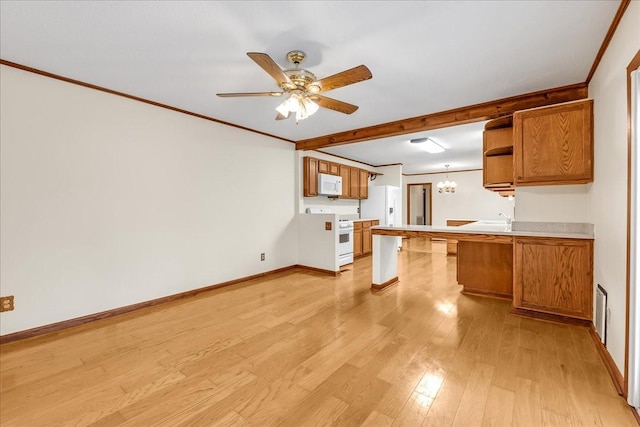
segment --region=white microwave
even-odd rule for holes
[[[320,173],[318,176],[318,191],[319,195],[336,196],[342,195],[342,177],[334,175]]]

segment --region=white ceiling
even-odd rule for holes
[[[294,141],[385,123],[551,88],[584,82],[620,3],[618,1],[576,0],[533,1],[60,1],[0,1],[0,59],[16,63],[161,103]],[[286,52],[301,49],[309,55],[302,65],[320,79],[364,63],[372,72],[374,78],[329,92],[325,95],[361,107],[351,116],[324,109],[298,124],[292,120],[274,121],[280,98],[261,97],[221,98],[214,95],[219,92],[250,92],[279,90],[274,80],[245,54],[252,51],[268,53],[282,68],[288,68]],[[442,171],[447,162],[453,170],[481,167],[481,141],[476,124],[323,150],[374,165],[404,163],[404,173]],[[422,157],[405,141],[415,136],[429,136],[451,147],[445,154]]]

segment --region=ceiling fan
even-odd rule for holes
[[[277,97],[288,95],[287,99],[276,108],[277,112],[276,120],[282,120],[295,116],[297,122],[308,117],[316,112],[321,107],[329,109],[346,114],[351,114],[357,110],[358,106],[324,96],[319,94],[372,78],[370,70],[364,65],[360,65],[325,78],[318,80],[314,74],[300,67],[306,56],[304,52],[295,50],[287,53],[287,59],[295,67],[282,70],[268,54],[256,52],[248,52],[247,55],[270,75],[277,83],[282,91],[238,93],[218,93],[217,96],[224,97],[270,96]]]

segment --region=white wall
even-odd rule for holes
[[[0,329],[2,335],[178,293],[298,263],[295,215],[295,150],[294,144],[4,66],[0,67],[0,146],[1,162],[0,283],[2,295],[15,295],[15,311],[3,313]],[[259,253],[266,252],[266,262],[260,262]]]
[[[389,166],[382,166],[377,168],[377,171],[381,173],[381,175],[378,175],[374,181],[372,181],[370,185],[377,186],[382,186],[387,185],[397,187],[401,187],[403,180],[402,170],[402,165],[393,165]]]
[[[420,183],[432,183],[432,226],[445,226],[447,219],[492,220],[504,220],[499,214],[501,212],[513,214],[514,206],[517,201],[510,201],[506,198],[484,188],[482,182],[482,170],[477,171],[455,172],[449,172],[449,178],[455,181],[458,185],[455,194],[437,193],[437,183],[445,179],[447,174],[430,174],[405,176],[402,184],[403,199],[406,206],[407,194],[407,184]],[[406,213],[404,219],[406,223]]]
[[[607,348],[620,371],[624,373],[626,292],[627,194],[627,67],[640,47],[640,2],[634,0],[629,6],[589,85],[589,94],[594,100],[595,179],[590,189],[588,200],[595,231],[594,285],[600,284],[608,291],[608,302],[611,312],[607,327]]]
[[[561,185],[526,187],[516,187],[515,191],[517,203],[515,214],[518,221],[552,222],[574,222],[591,223],[590,207],[588,196],[591,184],[582,184],[580,185]]]

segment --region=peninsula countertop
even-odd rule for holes
[[[477,238],[483,240],[492,240],[498,242],[505,242],[513,237],[567,238],[572,239],[594,239],[593,224],[581,223],[537,222],[527,222],[513,221],[510,227],[505,221],[477,221],[461,226],[437,226],[415,225],[385,226],[375,226],[371,228],[374,235],[417,236],[450,238],[459,239],[464,237]]]

